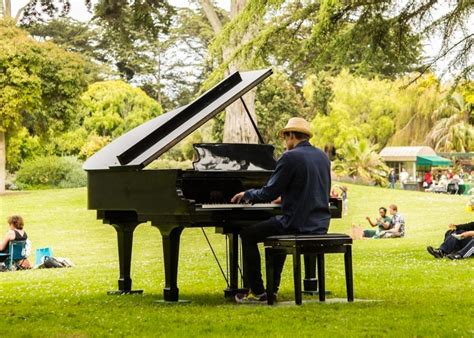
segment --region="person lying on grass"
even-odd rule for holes
[[[434,248],[431,246],[427,246],[427,251],[436,258],[440,258],[447,257],[451,259],[459,259],[471,257],[473,256],[474,234],[474,221],[469,223],[456,225],[452,224],[448,225],[449,230],[445,233],[445,237],[444,241],[439,248]]]
[[[23,228],[24,226],[24,222],[22,217],[18,215],[14,215],[7,218],[7,221],[9,229],[6,234],[4,238],[0,243],[0,253],[8,253],[9,249],[9,245],[10,241],[26,241],[28,237],[26,233]],[[31,265],[27,259],[24,259],[20,262],[21,268],[27,269],[31,268]],[[0,256],[0,261],[5,261],[8,256]]]

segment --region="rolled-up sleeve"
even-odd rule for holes
[[[277,163],[276,168],[274,172],[268,181],[265,186],[259,189],[250,189],[246,191],[244,195],[244,199],[250,202],[270,202],[275,199],[279,197],[286,189],[291,180],[294,173],[294,163],[292,164],[289,158],[289,154],[286,153],[285,152]]]

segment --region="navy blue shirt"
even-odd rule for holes
[[[294,149],[286,151],[278,161],[274,172],[264,187],[260,189],[250,189],[245,192],[244,199],[251,202],[269,202],[281,196],[282,200],[282,215],[276,217],[285,229],[296,232],[322,234],[327,232],[330,220],[329,199],[331,182],[330,171],[330,162],[326,154],[319,149],[314,147],[307,141],[301,141]]]

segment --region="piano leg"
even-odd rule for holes
[[[178,302],[179,298],[179,290],[177,286],[177,279],[179,255],[180,236],[183,230],[183,227],[159,227],[162,236],[164,257],[165,277],[165,287],[163,291],[164,295],[164,301],[169,302]]]
[[[109,291],[108,294],[113,295],[143,293],[143,290],[131,290],[132,282],[130,277],[131,267],[131,260],[133,241],[133,233],[136,227],[140,223],[133,222],[129,223],[120,223],[112,224],[117,232],[119,261],[120,276],[118,280],[118,291]]]
[[[311,295],[319,295],[318,286],[318,280],[316,277],[316,268],[317,264],[316,261],[317,255],[309,254],[304,254],[304,260],[305,276],[303,282],[303,293]],[[326,295],[331,293],[331,291],[325,290]]]
[[[245,293],[249,291],[245,288],[243,289],[238,287],[239,269],[238,271],[239,248],[239,239],[238,232],[233,232],[226,234],[229,240],[229,254],[228,258],[229,274],[229,286],[224,290],[224,294],[225,298],[233,299],[237,293]]]

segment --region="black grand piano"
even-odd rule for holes
[[[179,292],[177,281],[180,235],[185,227],[215,227],[228,237],[229,245],[228,263],[229,267],[229,282],[224,294],[229,297],[238,292],[238,234],[240,228],[266,219],[281,212],[280,206],[274,204],[234,205],[229,203],[231,197],[239,191],[263,186],[271,174],[276,162],[273,156],[273,146],[265,144],[254,122],[248,114],[259,137],[260,144],[194,144],[198,160],[193,163],[194,169],[142,170],[149,164],[207,121],[238,99],[246,106],[241,97],[273,73],[270,69],[243,72],[235,72],[191,103],[155,118],[139,126],[116,139],[87,160],[83,167],[88,177],[88,208],[97,210],[97,218],[114,227],[117,232],[120,274],[117,293],[134,293],[142,290],[132,290],[132,281],[130,277],[133,233],[136,226],[149,221],[160,230],[163,242],[165,277],[164,301],[179,301]],[[341,200],[331,200],[331,212],[333,217],[340,217]]]

